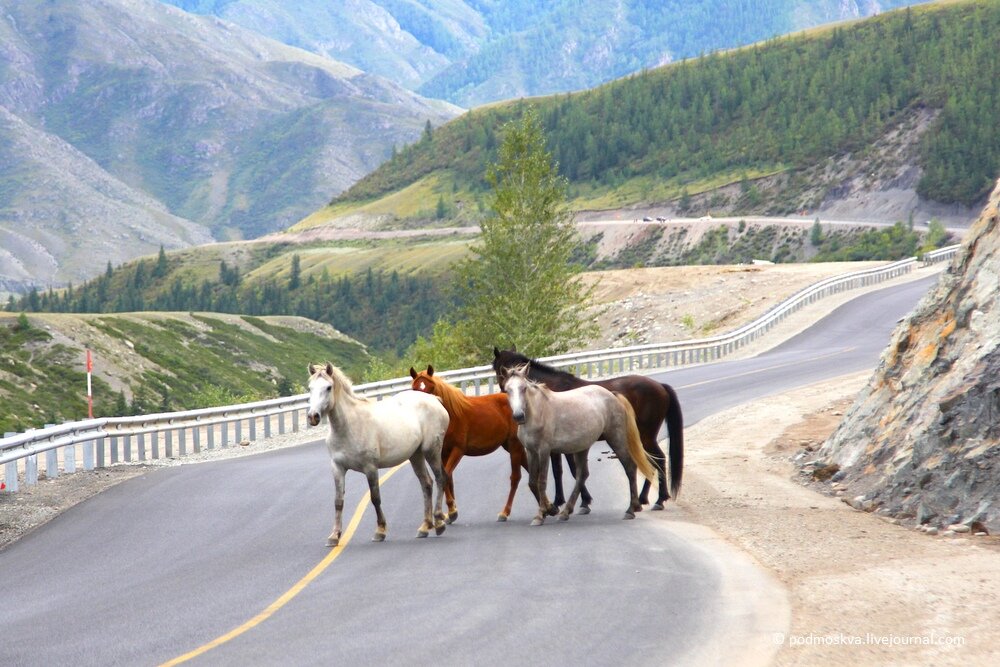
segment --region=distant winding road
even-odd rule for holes
[[[319,442],[250,457],[160,469],[123,483],[78,505],[0,553],[0,665],[158,664],[184,657],[210,665],[283,664],[411,664],[468,665],[671,664],[740,651],[740,641],[788,622],[782,592],[767,575],[686,523],[682,506],[621,521],[628,495],[619,465],[598,445],[592,451],[594,513],[532,528],[533,501],[523,481],[509,523],[494,522],[506,494],[509,465],[503,454],[463,461],[455,476],[461,518],[440,538],[414,539],[420,513],[418,485],[407,467],[399,470],[382,485],[390,536],[384,544],[368,542],[375,525],[372,511],[365,510],[354,538],[335,553],[323,547],[332,517],[332,485],[325,449]],[[677,388],[688,425],[725,408],[835,376],[874,367],[896,321],[910,310],[936,277],[861,295],[795,338],[756,358],[674,370],[656,376]],[[363,477],[348,474],[348,517],[363,498]]]

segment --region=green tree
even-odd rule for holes
[[[535,356],[561,353],[588,341],[596,332],[596,326],[586,312],[594,288],[584,286],[577,275],[580,268],[569,260],[579,242],[566,203],[566,180],[559,176],[545,145],[545,138],[535,110],[528,109],[519,120],[507,122],[496,161],[487,168],[486,180],[492,188],[490,214],[482,223],[482,234],[472,248],[472,256],[458,264],[455,284],[461,305],[457,320],[457,336],[470,360],[479,360],[495,345],[515,345]]]
[[[811,228],[810,235],[810,242],[814,247],[818,247],[821,243],[823,239],[822,227],[819,218],[816,218]]]
[[[297,253],[292,255],[290,273],[288,285],[288,290],[295,290],[299,288],[301,284],[301,262],[300,257]]]
[[[435,218],[439,220],[445,218],[447,211],[446,205],[443,199],[443,195],[440,195],[437,202],[436,209]]]
[[[168,262],[163,245],[161,243],[159,250],[157,260],[152,272],[152,276],[158,278],[165,276],[167,274],[169,267]]]

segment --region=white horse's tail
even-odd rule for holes
[[[615,392],[615,396],[622,405],[626,413],[627,447],[629,453],[635,463],[639,472],[654,485],[658,485],[658,472],[647,453],[643,447],[637,426],[635,413],[633,407],[624,395]]]

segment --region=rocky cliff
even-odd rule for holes
[[[841,467],[833,479],[845,485],[853,506],[935,526],[963,524],[1000,533],[1000,302],[1000,210],[1000,182],[979,218],[970,230],[960,252],[937,285],[895,331],[873,377],[837,429],[820,450],[820,459]]]

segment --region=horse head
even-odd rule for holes
[[[501,390],[504,390],[509,372],[514,367],[527,364],[531,361],[529,358],[517,352],[516,345],[512,345],[510,350],[501,350],[494,346],[494,358],[492,364],[498,384]]]
[[[537,389],[537,385],[527,378],[528,364],[523,364],[504,369],[505,379],[503,389],[507,396],[512,412],[512,419],[519,425],[524,425],[529,418],[531,412],[530,403],[531,405],[530,395]]]
[[[318,425],[323,414],[329,410],[332,405],[332,393],[334,386],[334,367],[328,361],[325,366],[310,364],[308,370],[310,377],[308,384],[309,396],[306,416],[308,423],[312,426]]]
[[[410,369],[410,375],[413,380],[411,385],[411,389],[434,395],[438,393],[436,390],[436,382],[433,376],[434,370],[432,365],[428,365],[426,371],[417,372],[412,366]]]

